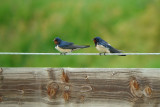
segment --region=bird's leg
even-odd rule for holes
[[[104,53],[104,56],[106,56],[106,53]]]
[[[66,55],[66,53],[60,53],[60,55]]]
[[[100,57],[102,53],[99,53]]]

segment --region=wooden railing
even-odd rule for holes
[[[0,107],[19,107],[23,106],[28,107],[28,106],[39,107],[51,107],[55,106],[58,107],[63,105],[64,106],[74,107],[79,106],[89,107],[100,106],[106,106],[115,107],[119,106],[128,107],[160,107],[160,69],[126,68],[5,68],[1,67],[0,70]]]

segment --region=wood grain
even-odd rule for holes
[[[110,106],[115,107],[119,106],[126,107],[142,107],[146,106],[151,107],[160,107],[160,69],[147,69],[140,68],[142,69],[136,68],[112,68],[114,69],[108,68],[5,68],[1,67],[0,70],[0,106],[6,107],[10,106],[15,107],[32,107],[30,106],[39,107],[52,107],[53,105],[57,107],[65,106],[69,106],[73,107],[78,106],[82,106],[86,107],[91,106]]]

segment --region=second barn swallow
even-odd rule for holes
[[[95,44],[96,49],[100,52],[100,56],[102,52],[103,53],[104,53],[105,56],[105,53],[121,53],[121,52],[113,47],[108,43],[104,40],[99,37],[95,37],[93,40]],[[119,55],[122,56],[127,56],[125,55]]]
[[[60,53],[65,55],[65,53],[69,53],[75,50],[83,48],[87,48],[91,46],[87,45],[82,45],[84,46],[77,45],[73,45],[75,44],[71,42],[67,42],[62,40],[58,37],[57,36],[54,40],[55,46],[56,44],[55,48],[59,51],[62,52]]]

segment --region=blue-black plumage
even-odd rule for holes
[[[62,53],[68,53],[78,49],[85,48],[91,47],[88,45],[82,45],[84,46],[77,45],[73,45],[75,44],[71,42],[67,42],[62,40],[58,37],[57,36],[54,40],[55,46],[56,44],[55,48]]]
[[[95,37],[93,40],[95,44],[96,49],[100,52],[100,56],[102,52],[103,53],[105,54],[106,53],[121,53],[121,52],[113,47],[108,43],[104,40],[99,37]],[[127,56],[125,55],[119,55],[122,56]]]

